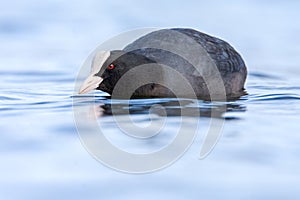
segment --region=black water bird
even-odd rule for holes
[[[135,98],[164,97],[194,97],[207,100],[211,99],[212,95],[219,96],[223,99],[233,99],[245,94],[244,84],[246,79],[247,73],[246,65],[238,52],[228,43],[220,39],[192,29],[178,28],[171,29],[163,29],[149,33],[139,38],[121,50],[105,51],[97,52],[93,60],[91,74],[84,82],[81,87],[79,93],[86,93],[94,89],[101,90],[112,95],[119,81],[121,89],[117,90],[120,94],[116,97]],[[135,84],[142,84],[132,90],[128,96],[126,89]],[[140,66],[146,66],[141,70],[133,71]],[[123,80],[120,81],[128,72],[129,76]],[[224,93],[222,98],[221,93]],[[135,73],[129,73],[130,71]]]

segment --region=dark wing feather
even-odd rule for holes
[[[210,36],[201,32],[192,29],[188,29],[176,28],[174,29],[170,29],[177,31],[186,35],[192,38],[198,43],[202,45],[203,47],[214,61],[221,73],[221,74],[225,75],[228,73],[239,72],[245,70],[246,68],[245,64],[242,58],[236,50],[230,45],[226,42],[222,40],[215,37]]]

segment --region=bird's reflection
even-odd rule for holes
[[[219,102],[215,103],[198,100],[184,99],[177,99],[170,99],[143,99],[124,101],[116,101],[108,99],[102,101],[97,105],[96,114],[98,117],[102,116],[119,115],[132,114],[130,115],[147,114],[154,114],[160,116],[165,116],[169,117],[174,116],[200,117],[204,117],[223,118],[227,120],[238,119],[238,117],[228,116],[224,116],[225,113],[240,112],[245,112],[246,108],[243,104],[237,101],[233,102]]]

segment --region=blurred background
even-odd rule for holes
[[[300,115],[300,55],[300,1],[255,0],[201,1],[196,0],[178,1],[139,0],[117,1],[90,0],[80,1],[37,0],[9,1],[1,1],[0,18],[0,199],[108,199],[151,199],[155,198],[190,199],[202,198],[207,199],[299,199],[300,167],[299,157],[300,147],[299,123]],[[117,172],[103,166],[91,157],[80,143],[73,120],[71,96],[78,71],[88,55],[102,42],[122,32],[145,27],[190,27],[224,39],[234,46],[246,61],[249,72],[246,88],[250,94],[236,103],[245,108],[245,112],[231,114],[238,119],[226,122],[222,138],[214,151],[204,160],[197,160],[199,145],[191,148],[183,158],[168,168],[152,174],[140,175],[132,175]]]
[[[28,0],[24,1],[2,1],[1,18],[1,69],[8,65],[13,69],[24,70],[33,65],[38,65],[40,70],[51,69],[55,66],[66,64],[74,71],[92,50],[103,41],[125,31],[143,27],[191,27],[222,38],[228,41],[239,50],[251,68],[266,68],[271,66],[284,65],[293,66],[297,65],[298,54],[300,50],[298,37],[300,29],[298,17],[299,1],[238,1],[230,0],[226,2],[216,1],[203,2],[193,1],[180,2],[147,0],[138,1],[130,0],[125,2],[121,1],[97,1],[93,0],[81,1],[43,1]]]

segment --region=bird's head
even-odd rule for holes
[[[83,83],[79,90],[79,94],[84,94],[96,89],[101,90],[110,94],[112,94],[112,92],[119,79],[129,70],[137,66],[150,63],[154,63],[155,62],[141,55],[137,54],[133,52],[128,52],[117,50],[113,51],[105,51],[97,52],[93,60],[92,65],[91,73]]]

